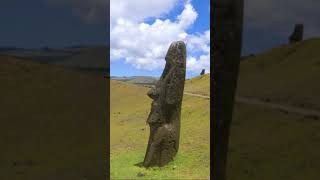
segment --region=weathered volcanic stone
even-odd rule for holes
[[[290,36],[289,39],[290,44],[293,43],[298,42],[303,40],[304,26],[303,24],[296,24],[293,32]]]
[[[200,74],[200,75],[204,75],[205,73],[205,69],[202,69],[201,73]]]
[[[212,91],[212,99],[210,116],[212,117],[211,121],[213,125],[213,147],[212,145],[213,153],[213,160],[212,164],[213,171],[213,175],[212,179],[217,180],[227,180],[226,173],[228,148],[230,129],[232,122],[234,101],[235,97],[238,76],[239,70],[242,40],[243,14],[244,0],[212,0],[211,19],[210,23],[213,34],[213,38],[210,39],[210,42],[213,47],[210,52],[211,56],[213,69],[210,83],[210,87]]]
[[[165,58],[166,62],[165,68],[160,79],[155,86],[148,92],[148,96],[153,99],[151,107],[151,111],[147,120],[147,122],[150,126],[150,133],[148,145],[143,164],[145,167],[156,166],[163,166],[173,160],[174,156],[177,154],[179,146],[180,126],[181,105],[183,96],[186,68],[186,47],[183,41],[172,42]]]

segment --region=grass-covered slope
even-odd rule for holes
[[[242,96],[264,98],[269,98],[270,101],[311,108],[320,109],[320,85],[319,81],[320,73],[320,38],[306,40],[292,45],[286,45],[272,49],[266,52],[250,58],[242,62],[241,61],[240,74],[238,84],[238,95]]]
[[[154,168],[146,169],[135,165],[143,161],[146,150],[149,133],[149,127],[146,123],[147,117],[150,111],[151,103],[151,99],[146,96],[148,88],[122,82],[111,80],[111,163],[111,179],[159,179],[163,178],[176,179],[208,179],[209,175],[210,159],[210,136],[209,107],[210,103],[209,100],[185,95],[183,101],[181,123],[180,148],[175,160],[168,165],[162,168]],[[138,173],[144,174],[142,177],[137,177]]]
[[[260,99],[268,99],[272,102],[277,103],[320,110],[320,83],[318,83],[320,75],[320,38],[314,38],[294,44],[277,47],[263,53],[248,58],[241,62],[237,91],[237,95],[243,97],[250,97]],[[186,81],[185,91],[195,93],[197,94],[210,95],[210,74],[196,77]]]
[[[0,107],[1,111],[0,116],[0,145],[1,149],[0,160],[0,179],[7,180],[28,180],[41,179],[45,180],[50,179],[68,180],[79,179],[101,179],[106,171],[103,167],[105,160],[106,149],[105,145],[106,139],[106,125],[107,119],[106,108],[107,96],[105,79],[101,77],[69,71],[57,66],[52,65],[38,64],[33,62],[16,59],[5,56],[0,56]]]
[[[231,129],[230,144],[228,162],[228,179],[233,180],[277,180],[288,179],[292,180],[307,179],[318,179],[318,168],[320,165],[320,134],[318,133],[320,126],[320,121],[315,120],[299,115],[291,113],[287,113],[259,106],[240,104],[236,103],[234,111],[234,117]],[[297,105],[302,104],[307,108],[314,108],[319,107],[320,97],[320,85],[318,81],[320,74],[320,39],[311,39],[295,44],[278,47],[241,62],[240,73],[237,92],[239,96],[246,96],[260,99],[269,98],[270,102],[291,105]],[[202,93],[209,92],[209,88],[197,88],[204,84],[209,87],[210,80],[199,76],[186,82],[186,91],[203,94]]]
[[[257,106],[240,104],[236,104],[235,109],[231,132],[229,148],[227,176],[229,180],[285,180],[295,180],[306,179],[315,180],[319,178],[320,154],[320,133],[319,135],[320,122],[298,115],[290,113],[287,114],[276,110],[272,110]]]
[[[99,46],[95,47],[81,48],[76,54],[72,56],[67,58],[63,61],[57,61],[56,64],[58,64],[62,65],[66,67],[77,68],[87,68],[104,69],[107,67],[108,63],[107,57],[109,49],[108,47],[104,46]]]
[[[210,72],[209,74],[201,75],[203,76],[198,76],[186,81],[185,86],[185,92],[189,92],[191,93],[205,95],[210,96]]]

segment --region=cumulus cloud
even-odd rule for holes
[[[305,31],[306,37],[316,36],[320,36],[320,22],[318,19],[320,12],[319,11],[320,1],[316,0],[284,0],[280,1],[276,0],[245,0],[245,28],[252,28],[260,30],[264,29],[268,29],[268,31],[278,34],[280,36],[288,36],[293,30],[294,24],[299,23],[305,24]]]
[[[109,1],[111,0],[47,0],[50,5],[57,6],[64,6],[66,5],[71,7],[74,14],[82,18],[86,23],[91,23],[89,24],[101,22],[104,23],[109,23],[108,13],[109,11]]]
[[[141,22],[146,19],[144,18],[153,17],[158,17],[167,13],[178,3],[178,0],[153,0],[155,1],[147,0],[111,0],[110,3],[110,7],[111,13],[110,11],[111,20],[115,20],[119,19],[119,18],[137,22]]]
[[[188,50],[192,52],[195,52],[195,54],[199,53],[201,55],[197,56],[199,57],[191,55],[188,57],[187,64],[187,69],[192,71],[195,72],[199,72],[203,69],[207,70],[206,71],[206,72],[210,72],[210,30],[206,30],[203,34],[193,35],[189,35],[186,40]]]
[[[165,63],[164,59],[168,48],[172,41],[181,40],[186,41],[188,54],[187,61],[187,71],[193,71],[198,72],[202,69],[206,69],[209,73],[210,65],[210,44],[210,31],[194,34],[190,34],[186,31],[193,25],[197,18],[198,14],[192,5],[190,1],[185,1],[184,7],[181,13],[172,20],[163,18],[162,17],[175,7],[179,1],[175,0],[154,1],[140,0],[132,2],[127,0],[111,0],[111,21],[110,31],[111,49],[111,62],[122,60],[138,69],[153,70],[163,68]],[[155,18],[154,23],[145,23],[145,19],[150,18],[151,17]],[[113,11],[112,7],[116,7]]]

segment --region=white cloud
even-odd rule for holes
[[[179,1],[177,0],[127,0],[111,0],[110,3],[110,11],[111,21],[116,20],[120,18],[132,21],[138,22],[142,22],[145,18],[152,17],[159,17],[159,16],[169,12],[176,4]]]
[[[210,30],[206,30],[203,34],[197,35],[190,35],[186,41],[187,41],[187,46],[188,50],[192,52],[197,52],[201,54],[200,55],[197,59],[195,56],[190,55],[187,60],[187,69],[191,71],[198,72],[205,68],[206,72],[210,72]]]
[[[320,0],[281,0],[283,1],[275,0],[245,0],[245,22],[244,27],[246,28],[250,27],[259,30],[264,30],[266,29],[270,32],[277,34],[279,37],[288,36],[292,33],[294,25],[297,23],[303,23],[305,26],[305,33],[306,37],[319,36],[320,25],[320,21],[318,19],[320,13],[319,12]]]
[[[160,18],[176,6],[179,0],[150,1],[144,0],[131,1],[127,0],[111,0],[111,25],[110,30],[111,52],[111,62],[124,59],[126,63],[133,65],[137,69],[153,70],[163,68],[165,63],[164,59],[168,48],[171,42],[178,40],[182,40],[186,42],[188,55],[187,60],[187,71],[194,71],[199,72],[203,68],[209,71],[210,63],[209,45],[210,41],[210,31],[194,34],[188,34],[186,30],[193,25],[197,18],[198,14],[193,7],[190,1],[185,2],[183,11],[173,20]],[[151,17],[156,18],[154,22],[149,24],[145,23],[144,20]]]
[[[90,23],[103,22],[107,22],[108,20],[107,16],[106,15],[108,11],[109,8],[108,3],[109,5],[109,0],[46,0],[50,5],[57,6],[66,5],[71,7],[74,14],[81,17],[85,22]]]

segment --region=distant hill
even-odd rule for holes
[[[134,84],[148,85],[152,85],[156,84],[156,83],[158,79],[159,78],[148,76],[135,76],[125,77],[111,76],[111,79],[114,80],[121,81]]]
[[[59,64],[67,67],[78,68],[90,68],[94,69],[105,68],[107,67],[108,61],[107,55],[108,55],[109,48],[102,46],[97,46],[99,47],[82,48],[78,49],[77,52],[62,61],[58,61],[54,64]]]
[[[188,80],[186,80],[185,85],[185,92],[192,92],[190,93],[205,95],[210,96],[210,73],[200,76],[197,76]]]
[[[109,48],[106,46],[72,46],[74,47],[60,48],[59,49],[44,47],[46,48],[36,49],[8,48],[0,48],[0,55],[4,55],[9,56],[20,59],[34,61],[41,63],[52,64],[57,64],[69,68],[86,71],[94,71],[98,72],[103,73],[107,72],[109,68],[107,59]]]
[[[274,102],[283,103],[298,106],[320,109],[320,85],[319,81],[320,73],[320,38],[313,38],[298,43],[277,47],[265,52],[248,58],[244,61],[241,62],[239,79],[237,91],[239,96],[267,98]]]

